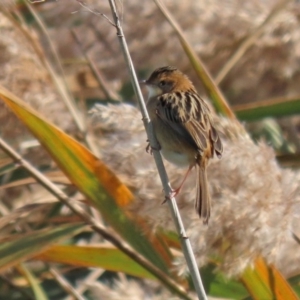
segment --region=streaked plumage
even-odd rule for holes
[[[150,118],[152,121],[156,137],[160,145],[162,154],[166,159],[178,166],[186,166],[190,169],[195,165],[197,170],[197,192],[195,205],[196,211],[206,224],[210,216],[210,199],[207,182],[206,169],[209,158],[213,157],[214,153],[220,158],[223,150],[222,144],[217,131],[214,126],[211,117],[211,113],[208,106],[198,95],[192,83],[187,76],[175,68],[167,66],[155,70],[145,82],[149,90],[149,98],[147,102],[147,106]]]

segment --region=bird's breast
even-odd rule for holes
[[[149,114],[153,127],[156,138],[160,146],[161,153],[165,159],[174,164],[180,167],[186,167],[192,165],[196,163],[197,148],[193,145],[188,142],[188,138],[183,135],[173,128],[169,124],[165,122],[158,116],[157,111],[157,98],[150,98],[147,102],[147,107]],[[180,124],[177,125],[180,126]]]
[[[161,152],[164,158],[170,162],[180,167],[187,167],[190,165],[190,161],[189,156],[185,153],[171,150],[164,147],[162,147],[161,150]]]
[[[154,131],[157,139],[159,143],[161,152],[164,158],[170,162],[180,167],[186,167],[194,163],[196,154],[196,150],[187,143],[185,139],[179,134],[170,127],[160,120],[161,119],[156,118],[153,123],[154,127]]]

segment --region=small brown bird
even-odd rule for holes
[[[151,121],[152,121],[155,135],[160,147],[160,151],[165,158],[172,163],[181,167],[188,167],[188,170],[179,188],[174,190],[175,195],[179,192],[191,169],[196,165],[197,175],[197,190],[195,208],[200,217],[207,224],[210,216],[210,197],[208,188],[206,170],[209,160],[215,153],[220,159],[223,149],[222,144],[218,133],[213,124],[210,110],[206,103],[201,99],[192,83],[187,76],[174,67],[167,66],[156,69],[147,80],[143,81],[146,85],[149,91],[149,97],[147,103],[147,107]]]

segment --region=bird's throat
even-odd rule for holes
[[[155,97],[162,94],[162,90],[158,87],[154,85],[147,85],[148,93],[148,98]]]

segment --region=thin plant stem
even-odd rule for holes
[[[37,40],[31,34],[26,26],[23,21],[22,27],[8,12],[7,16],[10,20],[23,34],[27,39],[33,48],[40,60],[47,70],[61,97],[65,105],[69,111],[77,127],[81,134],[85,143],[88,147],[96,156],[100,157],[100,152],[95,142],[96,138],[94,136],[92,132],[87,130],[87,126],[84,114],[79,112],[80,111],[76,105],[75,101],[69,90],[66,82],[65,75],[59,56],[51,39],[47,29],[44,23],[37,13],[31,4],[25,2],[30,12],[35,19],[42,32],[46,38],[50,46],[50,50],[60,72],[60,77],[50,63]],[[92,213],[97,219],[97,214],[94,209],[91,208]]]
[[[56,268],[52,267],[49,270],[49,271],[53,277],[59,284],[68,294],[72,296],[72,299],[79,300],[87,300],[81,294],[77,292],[74,288],[59,272]]]
[[[45,25],[43,21],[39,16],[34,7],[34,5],[29,5],[31,4],[26,1],[25,0],[25,4],[27,8],[30,12],[33,17],[40,28],[50,47],[49,48],[52,55],[56,64],[63,79],[65,86],[66,84],[65,75],[61,62],[58,52],[57,52],[54,44]]]
[[[85,59],[93,73],[96,79],[106,98],[109,99],[116,101],[120,101],[121,100],[119,96],[116,93],[112,92],[103,76],[99,71],[95,63],[89,54],[84,50],[81,42],[76,30],[72,29],[71,32]]]
[[[88,287],[86,283],[87,281],[89,284],[89,285],[97,283],[98,278],[106,271],[103,269],[97,268],[99,269],[93,269],[89,275],[87,275],[87,276],[83,282],[81,282],[77,283],[76,291],[81,295],[85,293],[88,289]],[[70,295],[71,296],[67,296],[64,300],[74,300],[72,296]]]
[[[29,43],[48,72],[62,99],[70,113],[86,144],[90,148],[94,154],[99,156],[99,151],[94,141],[95,139],[91,133],[87,131],[87,127],[85,123],[84,116],[79,111],[72,96],[67,88],[66,82],[64,79],[64,73],[58,55],[47,31],[46,27],[33,8],[28,3],[28,7],[33,16],[36,20],[41,29],[49,43],[52,54],[58,66],[61,71],[61,76],[58,76],[55,70],[51,65],[49,61],[45,55],[40,45],[27,28],[24,23],[20,24],[10,13],[4,13],[9,19],[22,33],[29,42]]]
[[[45,293],[45,291],[39,283],[38,285],[38,281],[37,279],[34,275],[28,268],[25,264],[21,263],[14,268],[23,276],[23,277],[28,283],[28,284],[32,289],[36,299],[43,300],[48,300],[48,298]]]
[[[174,222],[182,244],[183,251],[194,285],[197,294],[200,299],[207,299],[198,268],[195,257],[193,253],[189,238],[186,234],[180,214],[175,199],[172,195],[172,191],[169,182],[167,174],[159,151],[154,150],[153,155],[155,160],[159,175],[161,179],[167,201],[169,205]],[[150,144],[153,149],[159,149],[153,131],[152,124],[149,117],[141,91],[130,55],[124,34],[122,29],[115,2],[114,0],[109,0],[110,5],[118,37],[124,57],[128,67],[133,87],[139,103],[142,114],[144,124]]]

